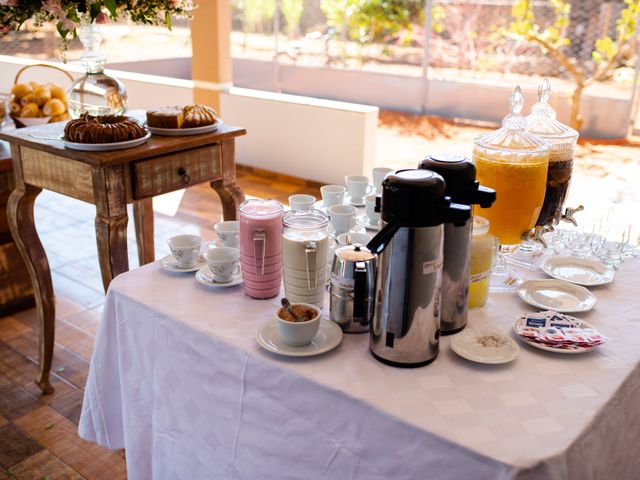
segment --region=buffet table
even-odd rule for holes
[[[609,342],[589,353],[570,355],[548,353],[520,343],[520,355],[513,363],[497,366],[475,364],[456,356],[449,348],[451,337],[441,337],[439,358],[431,365],[417,369],[400,369],[380,364],[368,353],[368,335],[345,335],[340,347],[324,355],[300,359],[283,358],[263,350],[255,340],[257,330],[276,310],[280,298],[263,301],[246,298],[241,287],[210,289],[197,284],[192,275],[169,274],[157,262],[119,276],[111,283],[93,354],[79,428],[80,436],[111,449],[125,448],[129,479],[201,478],[240,479],[357,479],[635,478],[640,470],[640,293],[640,258],[622,264],[612,285],[591,289],[600,300],[594,311],[578,315],[610,338]],[[492,294],[486,307],[470,312],[471,329],[495,328],[509,334],[515,318],[531,309],[514,294]],[[539,273],[522,272],[523,276],[542,277]]]

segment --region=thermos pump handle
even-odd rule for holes
[[[371,239],[367,245],[367,248],[373,253],[378,255],[382,253],[386,246],[391,240],[397,231],[401,226],[400,222],[394,218],[388,223]]]

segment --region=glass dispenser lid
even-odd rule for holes
[[[575,144],[579,135],[577,131],[556,120],[556,113],[548,102],[551,89],[550,82],[545,78],[538,89],[538,102],[532,106],[530,114],[526,117],[527,129],[529,132],[539,136],[549,141],[554,145],[567,143],[571,146]]]
[[[544,153],[549,151],[549,144],[543,139],[528,132],[526,119],[521,114],[524,104],[524,98],[520,86],[517,86],[512,94],[509,98],[509,103],[510,113],[503,118],[502,123],[502,127],[492,132],[478,136],[474,142],[477,147],[494,150],[499,150],[538,153]]]

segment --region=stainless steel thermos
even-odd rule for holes
[[[357,244],[345,246],[336,250],[334,257],[330,282],[330,318],[339,325],[346,333],[359,333],[368,332],[374,309],[375,284],[376,280],[376,256],[363,246]]]
[[[457,333],[466,327],[468,313],[469,267],[473,220],[471,218],[461,225],[446,223],[444,227],[444,251],[441,304],[441,333],[445,335]],[[435,172],[442,176],[446,184],[445,193],[454,202],[467,205],[479,204],[483,208],[491,207],[496,198],[495,190],[480,186],[476,179],[476,171],[475,166],[470,160],[463,156],[454,154],[435,154],[427,157],[420,162],[419,168]]]
[[[367,246],[372,253],[378,254],[378,267],[373,320],[370,331],[370,351],[376,359],[391,365],[405,367],[415,367],[428,364],[437,357],[439,349],[440,321],[440,299],[444,238],[444,222],[462,226],[469,221],[471,214],[470,206],[453,203],[445,194],[445,182],[441,176],[432,171],[419,169],[399,171],[388,176],[383,182],[381,213],[383,227]]]

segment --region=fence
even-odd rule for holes
[[[554,90],[570,96],[575,87],[575,80],[571,73],[537,44],[514,34],[514,6],[519,0],[398,0],[386,2],[387,10],[366,9],[367,2],[352,0],[233,0],[233,22],[232,53],[236,58],[272,61],[276,70],[290,65],[324,67],[336,69],[396,74],[425,79],[421,98],[415,101],[424,108],[429,93],[427,80],[466,79],[476,81],[536,87],[543,77],[551,77]],[[623,1],[607,2],[600,0],[571,0],[568,10],[559,10],[564,3],[560,0],[542,0],[532,2],[532,12],[540,31],[566,39],[566,45],[559,49],[572,63],[580,66],[588,79],[600,66],[593,57],[598,40],[608,36],[615,39],[617,21],[626,5]],[[630,106],[627,110],[634,119],[638,112],[637,82],[639,67],[637,59],[638,37],[628,41],[614,67],[604,79],[591,85],[588,91],[628,102]]]

